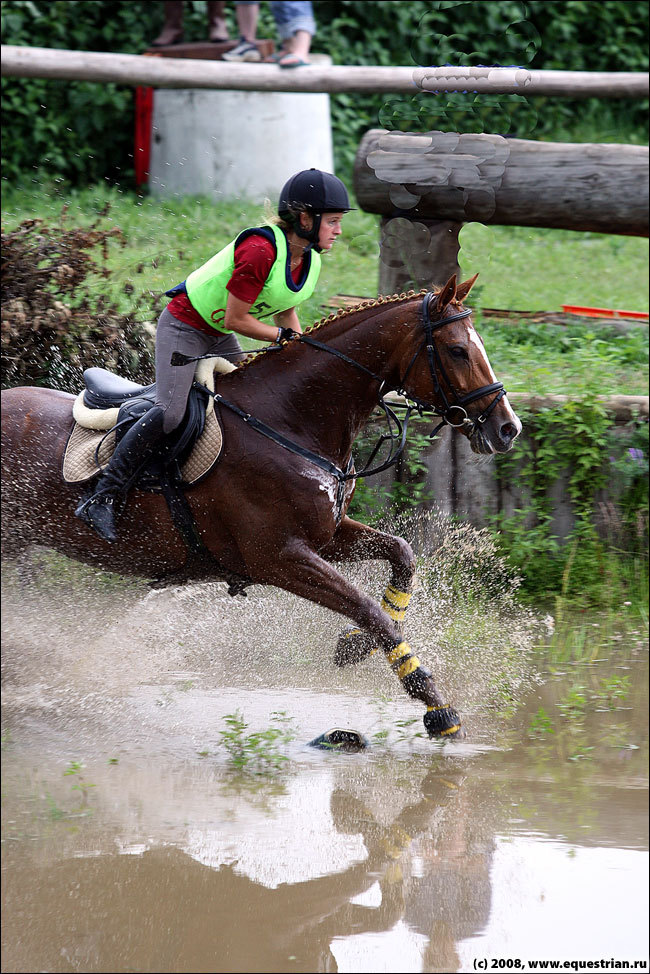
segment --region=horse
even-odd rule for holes
[[[184,493],[205,557],[189,557],[186,542],[161,494],[134,487],[119,521],[122,543],[108,544],[72,514],[80,501],[79,487],[62,482],[62,456],[73,425],[73,395],[44,387],[16,387],[2,392],[2,454],[5,554],[14,555],[33,543],[50,547],[71,558],[116,573],[170,581],[228,581],[232,595],[252,584],[276,586],[351,619],[338,640],[334,662],[345,666],[381,649],[408,696],[425,704],[424,724],[430,738],[453,738],[466,735],[459,714],[446,700],[404,637],[403,626],[416,568],[414,552],[405,540],[353,520],[347,514],[357,475],[352,462],[353,444],[384,394],[398,392],[415,408],[430,411],[467,438],[476,454],[509,452],[522,427],[493,371],[465,300],[478,275],[458,285],[455,276],[434,291],[380,297],[325,317],[297,338],[248,356],[234,371],[218,377],[214,400],[224,440],[220,458],[206,476]],[[392,574],[380,604],[358,590],[334,564],[367,559],[387,560]]]

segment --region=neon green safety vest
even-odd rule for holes
[[[223,326],[228,293],[226,286],[233,274],[235,246],[249,236],[255,234],[263,236],[275,244],[276,258],[265,283],[250,311],[253,316],[263,320],[302,303],[312,295],[320,273],[321,261],[319,253],[310,248],[305,254],[305,265],[301,281],[296,285],[291,275],[287,238],[278,226],[270,225],[266,227],[246,229],[237,238],[187,277],[185,284],[190,303],[206,322],[221,332],[232,333]]]

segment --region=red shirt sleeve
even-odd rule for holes
[[[234,259],[234,271],[226,286],[227,290],[240,300],[252,305],[260,293],[268,277],[276,257],[275,248],[271,242],[264,237],[257,235],[250,235],[235,248]]]
[[[192,305],[186,293],[181,293],[171,299],[166,309],[177,319],[205,333],[214,334],[215,329],[201,317]]]

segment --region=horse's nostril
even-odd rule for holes
[[[511,423],[506,423],[502,425],[500,432],[501,438],[505,441],[509,441],[515,438],[517,434],[517,430],[515,425]]]

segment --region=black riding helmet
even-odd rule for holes
[[[297,235],[307,240],[316,248],[319,233],[322,214],[326,212],[347,212],[354,208],[350,206],[347,191],[342,181],[330,173],[313,168],[297,173],[288,180],[281,191],[278,207],[278,214],[284,221],[289,223]],[[307,212],[313,216],[313,226],[309,231],[300,227],[299,212]]]

